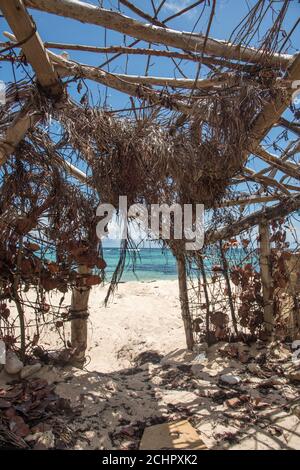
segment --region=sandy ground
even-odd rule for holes
[[[186,353],[176,281],[134,282],[120,284],[117,292],[107,308],[103,307],[104,288],[93,289],[91,295],[88,355],[89,361],[84,370],[67,367],[61,368],[49,365],[45,366],[35,375],[55,385],[55,392],[61,397],[70,401],[73,410],[71,414],[50,420],[50,427],[55,437],[55,447],[67,444],[67,448],[86,449],[138,449],[145,427],[168,422],[186,419],[194,426],[209,449],[300,449],[300,407],[299,403],[300,379],[299,367],[292,364],[292,353],[289,346],[276,343],[268,346],[260,342],[253,345],[219,343],[209,348],[205,344],[201,345],[202,353]],[[222,374],[233,376],[238,379],[236,384],[223,383]],[[0,386],[5,388],[11,379],[1,373]],[[43,339],[52,347],[55,341],[50,332]],[[291,369],[297,376],[297,380],[291,380]],[[53,302],[58,302],[58,298],[52,298]]]
[[[160,281],[150,283],[132,282],[121,284],[117,292],[108,307],[99,308],[103,295],[101,289],[93,291],[91,295],[90,320],[90,333],[88,354],[91,358],[90,367],[99,371],[107,372],[130,366],[138,353],[147,350],[155,350],[164,355],[177,348],[183,348],[185,343],[184,334],[179,305],[177,281]]]
[[[107,288],[101,287],[93,288],[90,295],[89,308],[89,322],[88,347],[87,353],[88,359],[88,369],[106,373],[132,366],[135,357],[141,352],[147,350],[155,350],[164,355],[178,348],[184,348],[185,342],[183,326],[181,318],[178,294],[178,282],[171,280],[164,281],[144,282],[133,281],[119,284],[118,289],[106,308],[103,304]],[[44,336],[44,343],[50,346],[55,343],[55,334],[48,331]],[[52,303],[57,304],[60,296],[52,295]],[[65,302],[71,301],[67,297]]]

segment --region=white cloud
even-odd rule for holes
[[[190,4],[189,0],[169,0],[165,5],[165,9],[166,9],[173,13],[176,13],[181,10],[185,8]]]

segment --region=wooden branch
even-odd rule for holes
[[[272,276],[270,266],[271,259],[270,258],[271,253],[270,238],[270,228],[267,222],[264,221],[259,224],[260,246],[260,259],[261,277],[263,292],[264,323],[265,329],[268,335],[272,335],[274,326],[274,315],[273,286]]]
[[[276,156],[271,154],[261,147],[260,146],[256,149],[255,154],[261,159],[275,167],[275,168],[292,177],[293,178],[300,179],[300,171],[299,166],[291,162],[287,161],[285,161]]]
[[[261,141],[267,134],[270,130],[279,120],[282,114],[290,104],[292,95],[295,90],[290,86],[289,88],[285,88],[285,93],[277,93],[273,99],[268,103],[257,117],[250,130],[250,134],[252,137],[252,141],[248,149],[249,153],[255,153],[256,150]],[[297,54],[286,72],[284,79],[289,79],[291,82],[300,79],[300,54]]]
[[[173,47],[196,52],[202,52],[206,36],[189,32],[183,32],[169,29],[154,25],[145,24],[121,14],[86,3],[76,0],[25,0],[25,4],[30,7],[47,12],[74,19],[84,23],[88,23],[108,28],[147,42],[164,44]],[[265,60],[265,56],[264,51],[260,51],[254,48],[232,44],[224,41],[208,38],[205,45],[205,54],[249,62],[260,63]],[[267,58],[269,64],[287,66],[292,56],[286,55],[275,54]]]
[[[300,136],[300,124],[294,123],[292,123],[286,119],[284,118],[282,116],[278,122],[278,124],[295,133],[296,135]]]
[[[16,40],[20,45],[28,61],[31,65],[36,73],[37,79],[43,89],[51,96],[58,97],[62,94],[63,89],[61,84],[52,64],[49,59],[46,51],[39,35],[36,31],[36,26],[32,19],[27,12],[21,0],[0,0],[0,7],[9,25],[16,36]]]
[[[32,109],[32,104],[30,101],[17,115],[8,129],[6,130],[4,139],[0,140],[0,166],[4,164],[9,156],[14,150],[20,142],[24,137],[30,128],[34,126],[38,122],[42,115],[37,111]]]
[[[79,78],[84,78],[92,80],[119,91],[146,101],[153,105],[159,105],[172,110],[177,110],[187,114],[191,113],[193,108],[182,101],[175,100],[168,93],[158,92],[155,91],[138,83],[134,83],[128,82],[116,74],[109,73],[101,69],[67,60],[62,57],[47,50],[49,56],[54,63],[55,69],[61,77],[75,76]],[[14,42],[16,41],[15,35],[5,32],[4,35]]]
[[[86,286],[80,288],[76,287],[72,288],[71,306],[70,310],[71,320],[71,342],[72,346],[75,350],[75,354],[72,358],[72,364],[78,367],[83,367],[85,360],[85,354],[87,346],[88,328],[88,305],[91,287]],[[92,271],[86,266],[80,265],[77,271],[81,274],[88,274]]]
[[[114,74],[114,76],[129,83],[133,83],[138,84],[159,86],[176,88],[193,89],[195,88],[200,89],[212,88],[216,86],[219,87],[223,84],[231,86],[237,82],[238,78],[232,75],[224,74],[217,78],[213,79],[199,79],[196,81],[193,79],[176,79],[168,77],[142,76],[134,75],[118,74]]]
[[[265,176],[257,174],[251,169],[245,166],[243,170],[246,175],[248,175],[248,179],[250,179],[266,187],[270,186],[280,190],[283,194],[290,195],[290,193],[287,188],[276,180],[272,178]]]
[[[230,280],[229,269],[230,269],[226,257],[223,245],[222,240],[219,240],[219,247],[221,258],[223,271],[223,275],[225,279],[230,310],[233,327],[233,328],[236,335],[237,337],[239,333],[238,330],[237,318],[236,317],[233,298],[232,291],[232,284]]]
[[[88,184],[86,185],[90,187],[92,186],[88,183],[88,179],[86,174],[73,165],[73,164],[66,160],[62,158],[58,155],[56,153],[56,159],[59,165],[66,170],[67,174],[68,173],[79,181],[84,184]]]
[[[208,231],[205,236],[205,244],[211,244],[216,242],[219,240],[227,239],[238,235],[243,231],[255,226],[264,221],[269,221],[279,219],[286,216],[300,208],[300,193],[292,197],[287,197],[281,202],[279,204],[267,207],[262,210],[257,211],[246,217],[242,218],[242,219],[220,229],[215,231]]]
[[[116,46],[102,47],[86,45],[62,43],[46,42],[44,44],[46,48],[64,50],[70,50],[95,53],[112,54],[119,53],[124,54],[153,56],[192,61],[194,62],[240,70],[247,71],[253,71],[256,65],[241,64],[227,60],[209,57],[204,57],[200,54],[196,54],[191,52],[180,52],[164,50],[139,48],[120,46]]]
[[[173,99],[168,93],[161,92],[157,92],[138,83],[131,83],[115,74],[112,74],[100,69],[93,67],[69,61],[49,51],[49,55],[55,63],[55,67],[61,77],[74,76],[92,80],[132,96],[145,100],[151,104],[159,105],[172,110],[177,110],[187,114],[191,114],[193,110],[192,106],[188,105],[181,101]]]
[[[186,264],[184,254],[180,254],[176,251],[173,253],[176,258],[177,263],[178,277],[179,290],[179,294],[181,309],[181,313],[184,325],[186,341],[187,349],[192,351],[194,346],[193,329],[192,319],[189,307],[189,303],[187,283]]]
[[[226,207],[239,206],[253,204],[258,204],[274,201],[278,201],[280,197],[276,196],[270,196],[272,195],[268,196],[250,196],[240,197],[237,199],[230,200],[224,201],[217,205],[217,207]]]
[[[122,4],[135,13],[142,18],[146,19],[148,21],[152,24],[159,26],[164,27],[163,23],[154,18],[150,15],[146,13],[142,10],[137,7],[129,1],[127,0],[119,0]]]

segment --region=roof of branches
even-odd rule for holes
[[[300,57],[293,45],[299,34],[299,20],[296,14],[292,23],[290,9],[300,8],[290,1],[252,0],[244,17],[236,17],[236,26],[228,38],[213,38],[214,22],[220,19],[221,12],[217,0],[173,2],[162,0],[141,1],[87,2],[72,0],[0,0],[0,7],[10,29],[0,49],[1,61],[12,63],[11,84],[7,91],[7,101],[0,111],[1,126],[0,161],[3,166],[10,164],[26,143],[31,165],[33,153],[37,160],[46,154],[50,162],[65,170],[82,189],[94,191],[106,202],[112,202],[117,194],[129,194],[132,203],[145,199],[150,202],[175,201],[204,203],[211,214],[221,210],[221,228],[212,227],[206,238],[211,242],[234,235],[258,222],[262,216],[269,219],[283,216],[300,208],[299,178],[299,144],[300,126],[295,93],[300,80]],[[85,45],[85,37],[74,37],[74,43],[51,42],[45,37],[41,37],[35,19],[38,10],[81,23],[106,33],[95,36],[95,44]],[[179,20],[190,19],[195,19],[193,31],[185,32],[171,28]],[[87,92],[93,81],[100,86],[100,97],[96,105],[94,96]],[[109,101],[110,89],[123,94],[127,99]],[[78,62],[79,52],[90,53],[90,64]],[[158,72],[169,70],[169,76],[163,76]],[[225,225],[230,207],[230,224]],[[20,70],[24,73],[22,79],[16,79]],[[49,115],[53,121],[49,126]]]

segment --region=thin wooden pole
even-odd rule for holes
[[[228,269],[228,263],[225,254],[223,246],[222,240],[220,240],[219,243],[221,258],[222,262],[223,272],[226,284],[228,295],[229,304],[230,308],[233,327],[236,335],[238,336],[238,332],[237,321],[234,308],[233,299],[230,280]]]
[[[261,276],[263,292],[264,312],[264,316],[265,330],[271,337],[273,332],[274,326],[274,312],[273,293],[272,295],[273,288],[273,284],[270,266],[270,232],[269,225],[266,221],[259,223],[260,247],[260,260]]]
[[[81,367],[84,365],[85,359],[85,353],[87,346],[87,328],[88,308],[88,304],[90,292],[90,287],[86,286],[81,287],[74,287],[72,292],[71,307],[70,311],[72,320],[71,321],[71,342],[72,346],[75,350],[75,353],[73,357],[73,364]],[[83,265],[78,268],[79,274],[86,274],[90,272],[89,268]]]
[[[212,244],[221,239],[225,240],[233,237],[241,233],[241,232],[259,224],[264,220],[277,220],[300,208],[300,193],[286,198],[278,204],[261,209],[237,221],[227,225],[217,230],[211,230],[206,232],[205,237],[205,244],[207,245]]]
[[[202,256],[200,256],[199,259],[199,266],[201,274],[203,281],[203,286],[206,303],[206,340],[209,345],[210,343],[210,316],[209,299],[209,295],[207,285],[207,281],[204,263]]]
[[[194,343],[192,321],[189,308],[188,292],[187,285],[186,267],[185,258],[182,254],[175,253],[176,258],[177,262],[178,275],[179,289],[179,294],[181,307],[181,311],[185,330],[186,342],[188,350],[193,350]]]
[[[52,63],[49,58],[42,41],[36,29],[36,25],[24,6],[22,0],[0,0],[0,8],[5,18],[15,35],[18,42],[22,48],[27,60],[31,65],[36,73],[37,79],[42,87],[51,97],[58,98],[63,94],[63,86]]]

